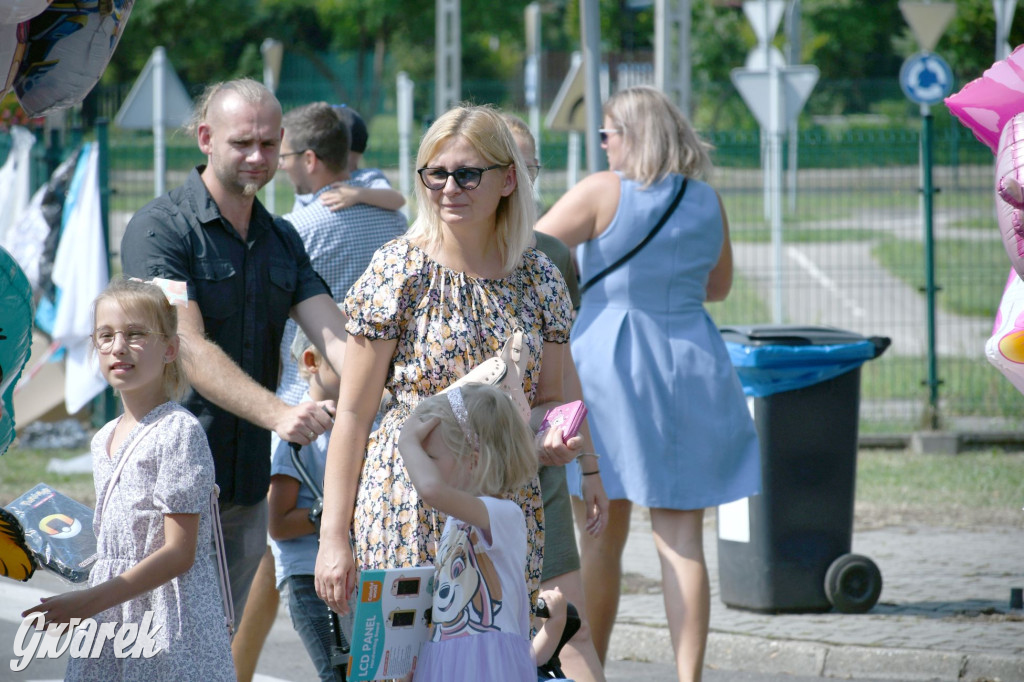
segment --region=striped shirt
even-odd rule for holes
[[[373,254],[380,246],[404,233],[407,228],[406,218],[399,212],[383,209],[365,204],[358,204],[336,212],[329,211],[319,200],[319,196],[330,187],[325,187],[312,194],[298,195],[292,211],[282,217],[293,225],[302,239],[314,270],[326,281],[336,302],[342,302],[348,290],[368,266]],[[278,397],[290,405],[297,404],[308,387],[307,382],[299,376],[296,363],[289,353],[298,325],[290,319],[285,329],[280,348],[282,374],[277,393]],[[362,187],[371,186],[372,175],[365,173],[363,178],[346,183]]]

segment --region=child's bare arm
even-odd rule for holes
[[[413,484],[421,499],[428,505],[460,520],[480,528],[490,539],[490,521],[486,505],[477,497],[450,485],[441,475],[436,465],[423,447],[423,442],[434,428],[440,423],[436,417],[425,421],[415,413],[407,419],[399,437],[398,448]]]
[[[316,529],[309,520],[309,508],[297,508],[297,499],[301,483],[290,476],[283,474],[276,474],[271,477],[270,489],[268,497],[268,528],[271,538],[278,541],[291,539],[314,533]]]
[[[375,188],[359,187],[336,182],[331,188],[320,195],[320,201],[330,210],[336,212],[354,205],[361,203],[388,210],[399,210],[405,203],[405,197],[396,190],[389,188]]]
[[[546,663],[554,654],[565,627],[567,616],[567,601],[558,587],[551,590],[542,591],[539,596],[546,603],[550,616],[537,628],[537,632],[532,641],[532,649],[538,666]]]
[[[158,587],[188,571],[195,561],[199,518],[199,514],[164,514],[164,545],[119,576],[85,590],[70,592],[42,599],[40,604],[23,612],[22,617],[38,611],[43,614],[46,623],[67,623],[72,618],[88,618]]]

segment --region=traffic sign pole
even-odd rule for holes
[[[153,50],[154,63],[153,76],[153,105],[154,163],[154,197],[161,197],[165,191],[166,161],[164,103],[166,57],[165,50],[161,45]]]
[[[771,193],[771,233],[773,249],[774,273],[774,281],[773,323],[782,324],[785,318],[783,263],[782,208],[782,177],[783,173],[782,154],[782,99],[780,89],[781,80],[778,65],[770,65],[770,97],[769,154]]]
[[[789,121],[795,122],[819,76],[818,68],[811,66],[781,66],[776,62],[765,70],[735,69],[731,72],[733,83],[761,126],[764,155],[763,159],[767,221],[769,221],[773,247],[774,272],[773,321],[781,324],[785,318],[783,271],[782,197],[783,193],[783,138]]]
[[[928,374],[929,408],[926,415],[926,427],[935,430],[939,428],[938,389],[940,382],[937,369],[936,342],[935,303],[937,289],[935,282],[934,261],[933,184],[932,169],[933,165],[932,152],[932,117],[929,105],[922,105],[922,133],[921,144],[923,208],[924,220],[924,247],[926,284],[928,356]]]
[[[932,151],[933,143],[931,105],[941,102],[952,90],[953,75],[949,65],[938,55],[926,51],[913,55],[906,60],[900,70],[899,78],[901,87],[908,98],[919,105],[922,118],[922,128],[920,144],[921,185],[922,199],[921,204],[925,265],[925,289],[927,316],[928,374],[926,382],[928,387],[928,402],[923,427],[933,430],[939,429],[938,389],[941,382],[938,377],[936,345],[935,299],[938,288],[935,283],[934,252],[934,211],[933,164]],[[938,40],[940,32],[934,34],[934,41]],[[907,13],[903,3],[900,7]]]

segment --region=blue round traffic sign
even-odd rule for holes
[[[918,104],[931,105],[939,103],[952,91],[953,83],[953,73],[947,62],[938,55],[933,53],[923,52],[908,57],[904,62],[900,70],[899,79],[902,90],[910,100]]]

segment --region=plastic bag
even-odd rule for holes
[[[97,558],[97,541],[93,531],[93,510],[41,482],[5,507],[20,521],[25,533],[25,542],[39,566],[51,571],[73,583],[87,582],[91,569]]]

